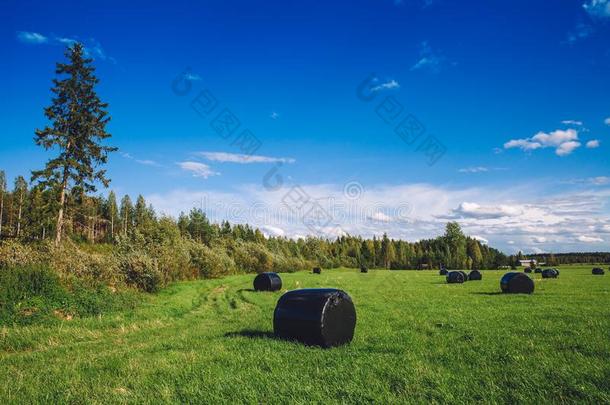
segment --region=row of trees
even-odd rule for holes
[[[142,196],[138,196],[135,205],[127,194],[119,201],[112,190],[107,196],[88,196],[81,188],[75,188],[65,195],[62,232],[73,240],[91,243],[115,243],[118,236],[125,236],[137,231],[146,235],[153,233],[162,219],[173,224],[183,237],[210,247],[227,245],[227,240],[251,242],[287,256],[310,260],[326,267],[345,266],[361,266],[397,269],[438,268],[441,264],[451,268],[490,268],[512,264],[515,259],[464,235],[457,223],[448,223],[444,237],[412,243],[391,239],[386,235],[369,239],[351,236],[344,236],[332,241],[316,238],[293,240],[286,238],[267,238],[257,229],[241,224],[232,225],[225,221],[219,224],[212,223],[201,209],[193,209],[189,214],[183,214],[175,221],[169,218],[160,218]],[[56,215],[59,198],[59,190],[45,189],[39,185],[30,188],[23,177],[16,178],[12,191],[7,191],[4,172],[0,171],[0,238],[12,238],[27,242],[39,241],[56,237]]]

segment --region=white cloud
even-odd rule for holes
[[[504,149],[518,148],[524,151],[530,151],[542,148],[555,148],[555,153],[559,156],[565,156],[570,154],[582,144],[578,140],[578,132],[574,129],[563,130],[559,129],[549,133],[539,132],[531,138],[519,139],[510,140],[504,144]]]
[[[496,206],[484,206],[471,202],[462,202],[457,209],[453,210],[454,214],[461,217],[470,218],[477,218],[481,219],[488,218],[498,218],[516,216],[522,212],[519,207],[500,204]]]
[[[475,173],[488,172],[490,168],[479,166],[478,167],[474,167],[462,168],[458,170],[461,173]]]
[[[610,17],[610,0],[589,0],[583,4],[583,8],[593,17],[598,18]]]
[[[531,142],[530,140],[526,139],[518,139],[514,140],[510,140],[504,144],[504,149],[519,148],[525,151],[529,151],[538,149],[542,147],[541,143],[535,142]]]
[[[281,228],[269,225],[265,225],[260,228],[260,229],[263,233],[264,234],[269,237],[270,236],[276,237],[281,236],[285,236],[285,231]]]
[[[547,238],[546,237],[538,236],[533,236],[532,239],[533,242],[538,243],[545,243],[547,242]]]
[[[577,237],[577,239],[579,242],[588,243],[597,243],[604,242],[604,240],[602,238],[598,237],[584,236],[586,235],[581,235]]]
[[[605,119],[604,122],[605,124],[610,126],[610,117],[609,117]]]
[[[579,22],[573,30],[568,33],[567,42],[568,44],[572,45],[579,41],[588,38],[592,34],[594,30],[592,26],[588,24],[582,23],[584,22]]]
[[[297,161],[292,158],[279,158],[255,155],[238,154],[222,152],[196,152],[195,155],[200,156],[208,160],[225,163],[251,164],[254,163],[293,163]]]
[[[385,222],[391,222],[392,220],[393,219],[389,216],[383,213],[378,211],[369,216],[369,220],[370,219],[374,221]]]
[[[142,160],[136,159],[135,161],[140,164],[150,166],[160,167],[161,166],[158,162],[151,160]]]
[[[579,236],[602,239],[610,233],[610,187],[597,187],[586,190],[565,191],[544,196],[535,193],[545,189],[545,182],[530,182],[501,188],[494,185],[482,187],[449,187],[426,184],[378,185],[368,186],[359,199],[351,200],[345,196],[343,184],[302,185],[303,190],[329,214],[330,220],[321,230],[328,237],[345,232],[366,237],[379,236],[386,232],[391,237],[412,241],[441,235],[448,220],[457,220],[467,235],[474,235],[492,241],[492,246],[514,254],[517,248],[525,250],[538,245],[555,252],[604,250],[604,242],[585,242],[577,240]],[[242,185],[231,192],[212,190],[175,190],[171,192],[146,196],[159,212],[176,216],[182,211],[188,212],[191,208],[203,205],[210,218],[215,221],[228,220],[233,223],[248,223],[256,227],[271,226],[282,229],[288,237],[317,234],[305,225],[303,214],[292,210],[283,201],[292,188],[289,184],[277,191],[267,191],[258,184]],[[532,242],[532,238],[543,236],[547,239],[543,245]]]
[[[572,120],[563,120],[565,121],[561,121],[561,123],[567,125],[582,126],[583,124],[583,122],[582,121]]]
[[[279,118],[279,114],[277,112],[273,111],[270,115],[270,118],[274,120],[277,120]]]
[[[48,38],[41,34],[35,32],[19,31],[18,30],[17,35],[18,40],[24,43],[35,44],[41,44],[46,43],[48,42]]]
[[[586,147],[590,149],[597,148],[601,145],[600,144],[599,140],[591,140],[586,143]]]
[[[483,244],[487,245],[489,244],[489,240],[480,236],[476,235],[474,235],[471,237],[477,240]]]
[[[437,73],[440,69],[441,66],[444,61],[444,58],[432,50],[432,49],[427,41],[423,41],[420,46],[420,55],[418,61],[411,67],[410,71],[421,70],[428,70]]]
[[[391,80],[371,88],[371,91],[377,91],[395,89],[400,87],[400,84],[395,80]]]
[[[183,76],[184,80],[191,81],[201,81],[202,79],[198,74],[190,73],[191,72],[187,73]]]
[[[213,176],[221,174],[213,171],[208,165],[202,163],[196,162],[186,161],[177,163],[183,170],[191,172],[193,175],[193,177],[201,177],[206,179]]]
[[[555,152],[558,156],[566,156],[570,154],[576,149],[581,146],[581,143],[576,141],[571,141],[560,144],[559,146],[558,146]]]

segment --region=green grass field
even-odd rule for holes
[[[251,291],[252,275],[230,277],[226,279],[179,283],[148,299],[131,312],[31,326],[2,328],[0,335],[0,403],[86,403],[131,402],[332,403],[473,402],[610,402],[610,276],[591,276],[591,266],[563,267],[559,279],[542,280],[537,273],[535,295],[501,295],[498,282],[504,271],[484,271],[483,281],[450,286],[436,271],[372,271],[366,275],[353,270],[329,270],[318,276],[304,272],[282,275],[284,290],[311,287],[334,287],[346,290],[355,302],[358,318],[355,338],[351,345],[325,350],[273,339],[272,320],[275,304],[282,293],[258,293]]]

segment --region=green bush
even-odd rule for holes
[[[157,292],[164,284],[163,276],[159,270],[156,261],[151,258],[143,252],[134,251],[121,255],[118,266],[120,271],[123,275],[127,284],[134,286],[142,291],[151,292]]]
[[[26,266],[38,263],[39,259],[35,251],[31,246],[22,244],[13,240],[0,242],[0,268],[5,267]]]
[[[0,269],[0,324],[29,324],[46,320],[70,319],[74,316],[88,316],[97,315],[120,308],[132,307],[135,303],[135,298],[133,294],[125,293],[114,293],[106,286],[100,283],[90,284],[73,276],[65,286],[57,273],[47,267],[39,265],[33,265],[24,267],[7,267]]]
[[[191,261],[191,265],[198,270],[199,277],[206,278],[216,278],[237,273],[236,265],[233,259],[227,255],[225,251],[219,248],[213,249],[201,244],[196,244],[194,243],[190,251]]]

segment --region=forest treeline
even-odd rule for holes
[[[391,239],[386,235],[370,239],[354,236],[342,236],[333,240],[311,237],[295,240],[283,237],[267,237],[259,230],[245,224],[213,223],[200,208],[175,218],[158,215],[141,195],[133,201],[127,194],[119,201],[112,190],[107,196],[91,196],[76,188],[70,189],[65,202],[64,240],[58,247],[54,244],[58,191],[40,186],[30,187],[24,177],[17,177],[9,191],[4,173],[0,170],[0,266],[16,266],[40,263],[47,265],[65,277],[75,276],[100,281],[112,285],[131,285],[146,291],[154,291],[172,281],[197,278],[211,278],[240,273],[269,271],[288,272],[319,266],[326,268],[366,266],[372,268],[403,269],[437,269],[441,266],[459,269],[483,268],[488,269],[517,265],[523,254],[508,256],[464,234],[456,222],[448,222],[444,235],[431,239],[412,242]],[[586,254],[529,255],[547,263],[555,259],[557,265],[578,262],[609,262],[610,254]]]

